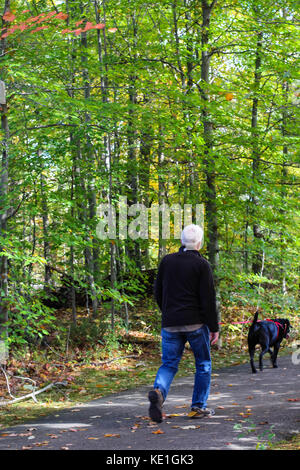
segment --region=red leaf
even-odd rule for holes
[[[48,13],[45,17],[45,18],[49,18],[57,14],[57,12],[56,11],[52,11]]]
[[[31,31],[30,30],[30,34],[37,32],[41,30],[46,29],[49,27],[47,26],[40,26],[42,27],[38,27]]]
[[[77,21],[75,24],[75,26],[78,26],[83,23],[84,20],[79,20],[81,21]]]
[[[37,16],[35,17],[31,17],[26,19],[26,23],[31,23],[37,21],[40,17],[41,16]]]
[[[87,22],[83,31],[86,31],[94,28],[94,27],[93,23],[89,22]]]
[[[97,24],[93,27],[96,29],[101,29],[105,28],[105,24],[100,23],[98,24]]]
[[[13,21],[16,17],[14,14],[9,11],[6,11],[2,18],[6,21],[9,22]]]
[[[18,29],[21,31],[24,31],[28,26],[23,23],[22,23],[18,25],[17,28]]]
[[[55,18],[65,20],[68,18],[68,14],[61,12],[59,13],[56,15],[55,14]]]

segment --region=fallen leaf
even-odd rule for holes
[[[105,434],[104,437],[120,437],[120,434]]]
[[[200,425],[189,425],[185,426],[178,426],[178,428],[185,430],[195,429],[199,429],[200,427]]]
[[[296,402],[300,401],[300,398],[290,398],[288,399],[287,400],[287,401],[292,402]]]
[[[165,432],[159,429],[156,431],[152,431],[152,434],[164,434]]]
[[[97,440],[100,438],[96,437],[88,437],[88,439],[93,440]]]

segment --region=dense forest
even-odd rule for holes
[[[76,326],[82,315],[89,324],[114,331],[117,326],[134,327],[134,307],[152,298],[152,285],[159,260],[167,253],[178,249],[181,241],[173,235],[175,216],[171,211],[170,219],[171,231],[164,236],[162,219],[157,234],[151,237],[150,207],[190,207],[193,222],[196,205],[203,205],[205,240],[201,253],[211,262],[217,290],[220,320],[226,323],[226,307],[260,309],[268,315],[284,316],[296,314],[299,279],[299,150],[298,143],[299,93],[296,2],[289,0],[113,0],[1,0],[0,74],[1,138],[0,172],[0,276],[1,292],[0,321],[2,338],[12,348],[61,328],[56,310],[66,308],[70,325]],[[115,208],[115,227],[104,237],[98,236],[102,204]],[[127,231],[120,237],[120,200],[127,203]],[[142,206],[149,209],[149,219],[143,225],[139,217]]]

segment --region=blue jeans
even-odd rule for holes
[[[206,324],[200,328],[191,332],[169,332],[162,329],[162,364],[157,373],[153,388],[159,388],[165,401],[168,394],[170,386],[174,377],[178,370],[178,366],[183,353],[185,344],[188,340],[194,354],[196,369],[192,401],[192,407],[206,408],[210,388],[211,372],[210,344],[209,337],[209,329]]]

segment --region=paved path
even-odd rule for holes
[[[300,366],[293,363],[290,355],[278,358],[279,369],[271,369],[265,356],[265,371],[251,374],[249,363],[213,371],[211,392],[208,405],[215,408],[216,413],[214,417],[197,420],[189,419],[186,415],[189,410],[193,382],[193,378],[179,378],[173,382],[164,409],[166,416],[163,422],[158,425],[153,423],[147,418],[148,406],[147,393],[150,387],[140,387],[135,390],[111,395],[71,409],[67,409],[31,422],[0,431],[0,450],[36,449],[105,450],[204,450],[240,450],[255,449],[258,443],[263,443],[262,434],[272,432],[276,435],[271,442],[283,439],[299,431],[300,425]],[[241,425],[242,429],[234,429],[236,424]]]

